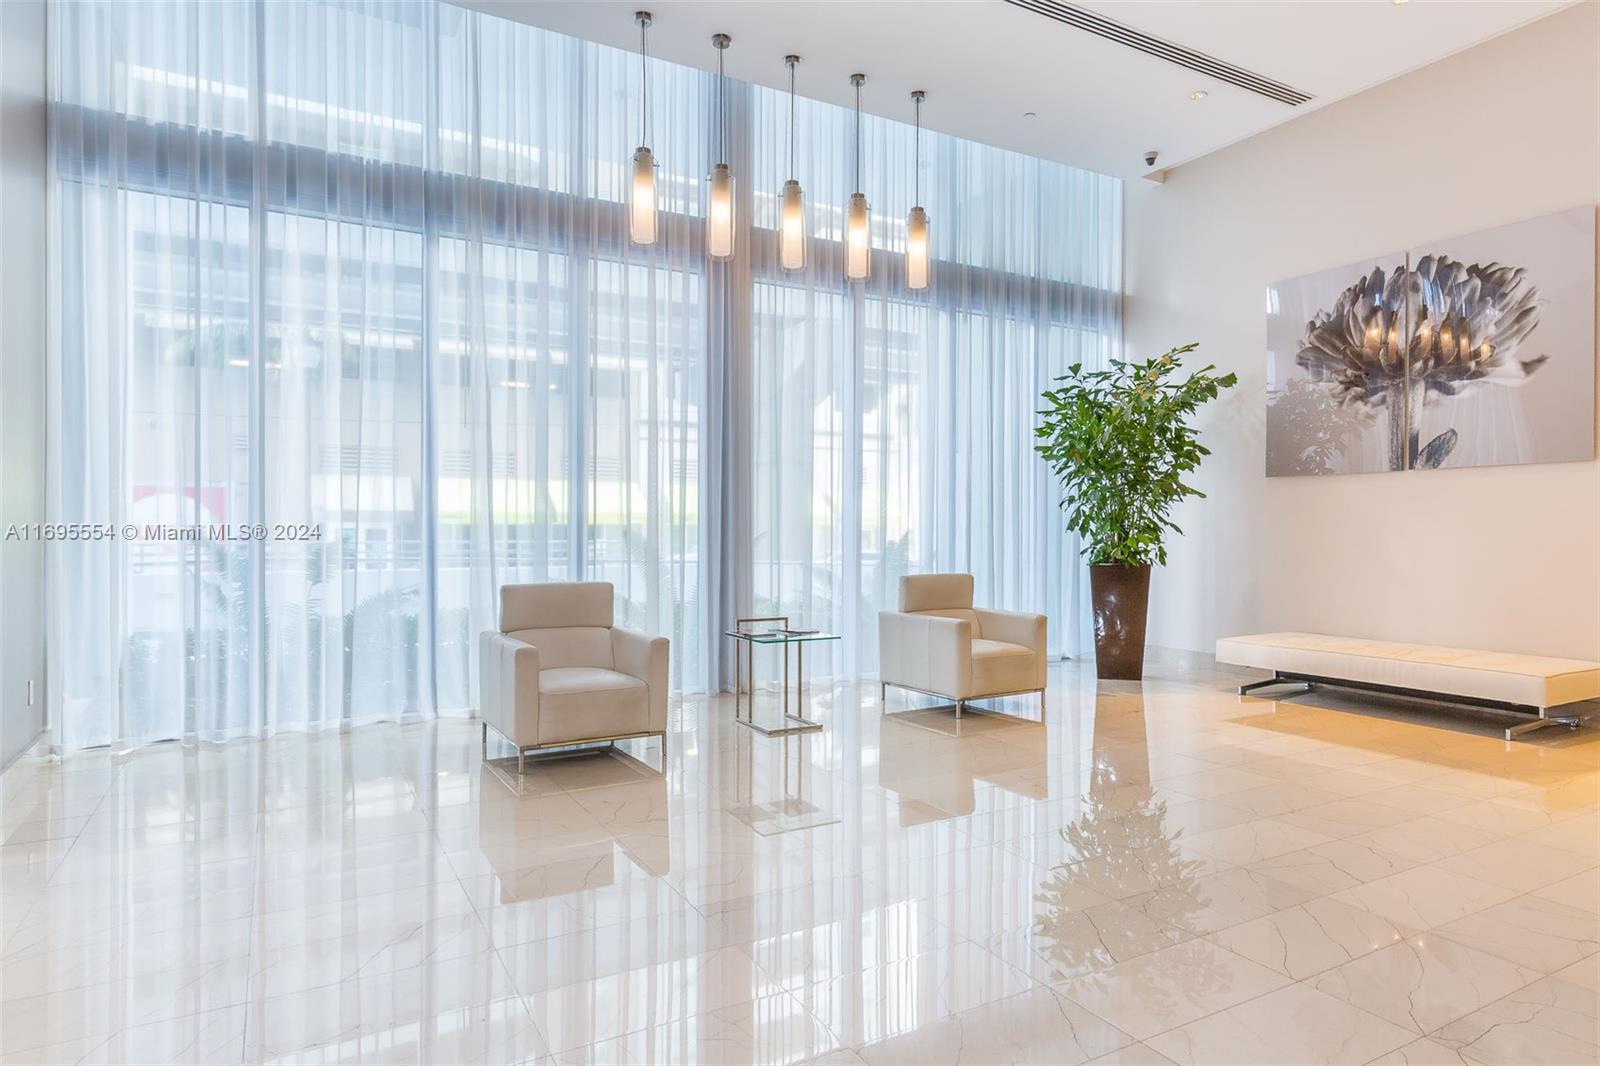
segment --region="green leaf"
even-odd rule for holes
[[[1197,350],[1198,343],[1188,343],[1141,362],[1112,359],[1105,368],[1085,371],[1080,361],[1058,380],[1060,387],[1042,393],[1047,408],[1038,412],[1035,449],[1061,483],[1067,529],[1080,535],[1089,561],[1127,564],[1166,563],[1165,536],[1168,528],[1181,533],[1169,518],[1173,506],[1185,498],[1205,495],[1182,480],[1211,452],[1200,443],[1191,419],[1200,406],[1237,382],[1236,374],[1216,375],[1214,363],[1185,375],[1180,357]]]

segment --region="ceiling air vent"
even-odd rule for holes
[[[1025,9],[1249,91],[1292,106],[1297,106],[1311,100],[1310,95],[1267,77],[1248,71],[1206,54],[1164,40],[1119,23],[1090,10],[1054,0],[1006,0],[1013,5]]]

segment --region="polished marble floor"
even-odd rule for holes
[[[176,745],[19,762],[0,779],[0,1062],[476,1062],[1591,1063],[1600,1055],[1600,733],[1554,731],[1508,746],[1489,723],[1324,692],[1287,703],[1232,695],[1236,677],[1176,670],[1141,685],[1096,683],[1066,663],[1055,669],[1043,722],[1036,699],[1001,701],[1016,717],[952,713],[866,683],[816,691],[822,735],[768,740],[734,725],[729,697],[675,700],[663,774],[657,745],[538,763],[519,781],[513,760],[481,761],[479,725],[455,720],[199,748]]]

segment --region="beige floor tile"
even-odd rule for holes
[[[1188,1064],[1221,1063],[1279,1066],[1286,1063],[1361,1064],[1413,1040],[1414,1033],[1301,984],[1294,984],[1148,1039],[1151,1046],[1175,1062]]]
[[[1421,864],[1377,846],[1349,839],[1342,839],[1252,863],[1250,867],[1319,895],[1328,894],[1393,875]]]
[[[1600,863],[1600,812],[1588,811],[1573,816],[1528,834],[1526,838],[1533,842],[1572,851]]]
[[[1597,867],[1596,861],[1580,854],[1514,837],[1463,852],[1435,864],[1440,868],[1470,876],[1521,892],[1529,892]]]
[[[1436,813],[1441,819],[1509,836],[1524,834],[1544,828],[1574,816],[1577,812],[1550,808],[1538,802],[1523,798],[1523,792],[1478,800]]]
[[[1286,814],[1282,819],[1266,818],[1189,837],[1186,842],[1189,848],[1223,862],[1238,865],[1244,865],[1285,853],[1300,850],[1330,841],[1333,835],[1301,827],[1287,820],[1294,815]]]
[[[1512,899],[1437,927],[1435,931],[1438,935],[1493,954],[1546,974],[1555,972],[1600,951],[1600,927],[1592,913],[1538,897],[1525,896]]]
[[[1600,866],[1585,872],[1546,886],[1532,893],[1537,897],[1600,915]]]
[[[1416,868],[1337,893],[1333,896],[1335,900],[1370,910],[1400,925],[1423,930],[1430,929],[1504,901],[1515,894],[1513,890],[1441,869],[1436,866]]]
[[[1237,867],[1212,875],[1178,883],[1126,900],[1125,904],[1157,924],[1174,929],[1187,936],[1197,936],[1223,929],[1296,905],[1315,897],[1317,893],[1254,868]]]
[[[1191,938],[1193,934],[1158,922],[1121,900],[1078,910],[1065,909],[1043,913],[1031,927],[1006,933],[981,942],[989,949],[1038,981],[1054,984],[1080,974],[1097,971]]]
[[[1436,1031],[1432,1039],[1465,1061],[1475,1063],[1561,1063],[1588,1064],[1600,1061],[1600,1015],[1595,988],[1556,977],[1532,983]]]
[[[1374,913],[1324,897],[1211,934],[1209,939],[1225,948],[1300,981],[1403,940],[1415,932]]]
[[[1418,864],[1431,863],[1505,838],[1503,834],[1434,817],[1423,817],[1407,822],[1402,822],[1356,834],[1345,839],[1396,854]]]
[[[1420,934],[1322,974],[1310,982],[1317,989],[1421,1035],[1428,1034],[1540,978],[1535,971],[1430,934]]]
[[[1411,821],[1417,814],[1393,805],[1373,800],[1374,793],[1334,801],[1293,812],[1284,816],[1285,821],[1307,830],[1323,834],[1331,838],[1345,838]]]
[[[1341,793],[1325,788],[1321,788],[1294,781],[1284,781],[1265,786],[1229,793],[1225,801],[1228,806],[1244,809],[1257,818],[1270,818],[1332,801],[1341,797]]]
[[[1089,1061],[1085,1066],[1170,1066],[1171,1061],[1144,1042],[1130,1044]]]
[[[1592,993],[1600,986],[1600,924],[1600,734],[1518,745],[1421,724],[1373,700],[1367,717],[1300,702],[1241,701],[1210,675],[1168,670],[1139,684],[1099,684],[1080,663],[1052,664],[1050,714],[1043,723],[929,706],[886,720],[873,685],[819,684],[814,693],[824,733],[778,743],[734,726],[727,696],[674,698],[665,776],[653,741],[634,752],[538,762],[521,778],[503,756],[483,764],[477,722],[440,721],[186,749],[175,746],[18,762],[0,780],[0,1063],[162,1061],[849,1062],[943,1058],[1162,1063],[1226,1044],[1235,1057],[1343,1061],[1385,1043],[1376,1015],[1311,986],[1420,938],[1436,953],[1478,960],[1461,974],[1433,958],[1413,965],[1428,1011],[1475,1003],[1467,1014],[1372,1057],[1397,1061],[1594,1062]],[[733,811],[786,796],[798,768],[809,801],[833,824],[764,833]],[[1519,965],[1537,979],[1480,1004]],[[1342,1025],[1352,1042],[1331,1050],[1323,1037]]]
[[[858,1055],[869,1064],[905,1064],[909,1066],[966,1063],[1054,1064],[1086,1062],[1131,1044],[1131,1037],[1049,989],[1036,988],[923,1025],[855,1049]]]
[[[1557,781],[1531,787],[1527,790],[1511,793],[1509,797],[1537,804],[1553,812],[1577,812],[1600,808],[1600,770],[1580,772]]]
[[[624,1035],[554,1055],[552,1061],[562,1064],[698,1063],[737,1066],[753,1063],[813,1062],[856,1063],[860,1061],[851,1050],[838,1047],[832,1035],[787,993],[777,993],[703,1014],[661,1022]]]
[[[1369,1066],[1477,1066],[1476,1060],[1466,1057],[1461,1051],[1429,1038],[1421,1038],[1372,1060]]]
[[[843,911],[837,920],[816,923],[787,934],[759,937],[745,946],[768,981],[775,986],[793,990],[936,951],[949,952],[962,939],[930,909],[913,901]]]
[[[1204,940],[1193,940],[1128,961],[1100,972],[1075,978],[1059,987],[1068,998],[1132,1036],[1142,1040],[1261,995],[1291,982],[1288,978]]]
[[[1445,817],[1446,813],[1460,809],[1464,803],[1461,794],[1430,786],[1425,779],[1365,794],[1362,798],[1372,802],[1395,807],[1411,815],[1429,815]]]
[[[527,993],[525,1001],[541,1036],[554,1052],[569,1051],[754,1000],[767,991],[765,980],[746,951],[730,947],[681,959],[646,965],[557,987]]]
[[[952,947],[878,965],[797,990],[793,995],[846,1046],[857,1048],[892,1038],[917,1025],[959,1014],[1025,991],[1034,985],[1028,976],[976,944],[962,942]]]
[[[185,1066],[225,1066],[246,1061],[244,1047],[246,1007],[236,1006],[159,1021],[123,1026],[107,1034],[79,1037],[60,1043],[13,1052],[0,1035],[0,1062],[10,1066],[45,1066],[86,1063],[167,1063]]]
[[[1273,784],[1274,778],[1244,769],[1218,767],[1152,780],[1175,791],[1198,799],[1217,798],[1231,793]]]

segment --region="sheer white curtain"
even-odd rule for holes
[[[649,249],[628,244],[621,202],[627,163],[637,138],[638,58],[437,3],[136,2],[54,4],[55,322],[51,377],[51,516],[61,523],[135,524],[141,536],[66,544],[51,557],[51,658],[62,746],[193,736],[209,738],[472,709],[475,703],[474,633],[493,624],[500,582],[593,577],[615,582],[623,621],[674,636],[674,678],[703,688],[711,652],[700,539],[708,509],[699,490],[709,325],[697,211],[706,161],[705,74],[652,63],[652,136],[663,146],[661,241]],[[264,523],[268,540],[221,540],[209,525]],[[200,527],[194,540],[150,541],[145,527]]]
[[[1044,611],[1052,618],[1052,650],[1075,653],[1084,643],[1086,577],[1058,512],[1059,493],[1032,448],[1041,391],[1075,361],[1099,365],[1120,346],[1120,181],[924,130],[921,153],[921,203],[931,216],[934,264],[927,290],[907,290],[902,256],[917,174],[913,125],[863,115],[860,187],[872,207],[872,271],[865,282],[845,282],[841,238],[847,197],[856,189],[853,113],[802,99],[795,107],[796,175],[808,195],[810,241],[807,268],[790,274],[766,260],[753,286],[754,596],[759,613],[790,612],[812,626],[843,633],[834,666],[847,677],[877,669],[876,613],[896,605],[900,575],[953,569],[974,573],[979,601],[996,607]],[[777,191],[789,173],[789,102],[786,94],[751,88],[757,225],[776,226]]]
[[[1116,343],[1118,182],[930,134],[922,182],[940,257],[928,293],[908,294],[895,259],[911,188],[909,126],[868,118],[865,171],[879,245],[870,282],[846,286],[836,244],[852,171],[850,111],[802,101],[798,160],[812,207],[812,265],[799,277],[778,271],[771,227],[787,163],[787,103],[782,94],[731,84],[731,152],[745,208],[737,258],[707,263],[699,207],[710,162],[711,77],[652,60],[648,135],[660,162],[661,240],[646,249],[628,243],[623,198],[640,122],[638,56],[434,2],[87,0],[52,5],[52,300],[49,505],[52,520],[118,532],[56,545],[48,572],[52,715],[62,748],[176,737],[213,738],[471,710],[477,699],[472,637],[493,622],[500,583],[589,577],[615,582],[621,620],[673,638],[673,683],[693,691],[729,681],[720,633],[736,614],[779,608],[845,633],[842,670],[873,669],[874,613],[905,570],[971,567],[989,602],[1066,610],[1078,570],[1029,439],[1038,389],[1061,364],[1101,358]]]

